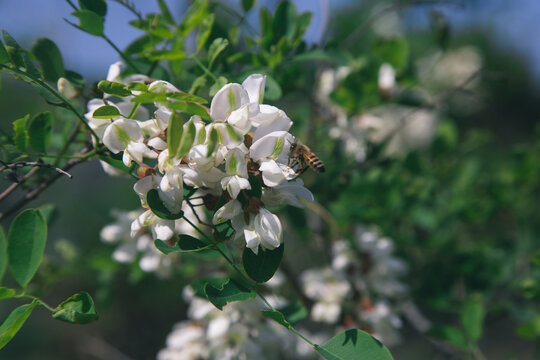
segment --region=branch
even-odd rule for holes
[[[65,175],[71,179],[73,176],[67,172],[53,165],[41,162],[41,161],[34,162],[30,162],[22,161],[9,164],[7,164],[4,162],[0,160],[0,161],[4,166],[0,168],[0,172],[3,171],[10,169],[15,169],[23,167],[31,166],[38,167],[44,167],[52,169],[56,171],[61,174]]]
[[[7,217],[15,212],[32,200],[36,198],[40,193],[46,189],[62,176],[64,174],[59,172],[49,178],[43,182],[36,188],[28,193],[21,199],[17,202],[10,208],[6,211],[0,214],[0,220]],[[70,160],[62,171],[67,173],[68,170],[72,168],[76,165],[86,161],[94,152],[89,148],[85,148],[79,155],[84,155],[83,157],[75,159]]]

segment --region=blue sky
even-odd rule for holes
[[[62,51],[66,67],[95,78],[105,76],[109,64],[118,60],[118,56],[103,40],[74,29],[62,20],[70,17],[71,8],[64,0],[0,0],[0,28],[5,29],[24,45],[29,46],[35,37],[42,36],[49,37],[57,43]],[[445,11],[450,17],[452,25],[458,28],[464,28],[478,26],[490,29],[495,36],[499,45],[513,49],[525,54],[536,76],[540,81],[540,42],[537,37],[540,32],[540,0],[476,0],[464,8],[452,7],[445,7]],[[140,34],[138,30],[128,25],[128,21],[134,18],[130,12],[114,1],[108,1],[109,7],[105,29],[106,33],[120,48],[124,48],[127,44]],[[316,40],[324,27],[321,21],[328,9],[338,7],[355,0],[295,0],[299,11],[313,11],[314,18],[307,35],[308,40]],[[134,0],[136,6],[143,13],[158,11],[157,1],[149,0]],[[166,0],[174,14],[181,14],[186,6],[186,0]],[[266,6],[273,9],[278,0],[258,0],[257,6]],[[256,21],[258,11],[255,10],[249,20]],[[235,5],[241,0],[229,1],[225,2]],[[422,25],[422,16],[417,18]]]

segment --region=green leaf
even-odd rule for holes
[[[32,148],[39,152],[44,153],[46,152],[51,138],[52,132],[52,128],[53,116],[51,112],[47,111],[46,112],[40,113],[33,117],[30,122],[28,130],[29,142]]]
[[[178,149],[177,156],[177,158],[183,158],[188,153],[192,146],[195,140],[196,132],[196,128],[193,122],[192,121],[187,124],[187,125],[185,130],[182,135]]]
[[[105,93],[113,95],[120,97],[124,97],[132,95],[131,91],[127,89],[125,85],[121,83],[109,81],[107,80],[101,80],[98,84],[98,88]]]
[[[205,86],[207,81],[206,76],[206,74],[203,74],[195,79],[192,84],[191,89],[190,87],[189,93],[194,93],[198,92],[199,89]]]
[[[79,28],[84,31],[90,34],[97,36],[103,35],[103,20],[98,14],[94,12],[89,10],[83,9],[84,10],[79,10],[72,13],[72,14],[79,19]]]
[[[292,2],[288,1],[281,1],[277,7],[272,21],[272,35],[275,43],[277,43],[282,37],[286,36],[288,41],[291,42],[293,39],[296,32],[297,20],[297,15],[296,6]]]
[[[163,20],[172,25],[173,23],[174,25],[174,20],[171,13],[166,4],[164,0],[157,0],[161,13]]]
[[[153,103],[159,101],[164,101],[167,99],[167,95],[164,93],[158,93],[146,92],[133,97],[130,102],[141,103]]]
[[[24,68],[26,69],[26,72],[35,78],[40,79],[44,78],[43,77],[42,73],[39,71],[33,62],[30,57],[30,53],[26,50],[22,50],[21,53],[24,64]]]
[[[201,24],[197,36],[197,52],[199,52],[206,43],[211,32],[213,26],[214,20],[214,14],[211,14],[205,18]]]
[[[209,114],[207,108],[199,104],[194,103],[178,102],[169,102],[168,104],[171,109],[178,110],[189,115],[197,115],[204,119],[210,119]]]
[[[69,70],[65,70],[64,78],[65,77],[71,83],[76,87],[81,88],[83,88],[85,84],[85,80],[83,76],[76,72]]]
[[[255,4],[255,0],[242,0],[242,7],[245,12],[249,11],[254,5]]]
[[[4,274],[7,267],[8,260],[7,251],[7,241],[5,235],[5,233],[2,226],[0,226],[0,282],[3,277]]]
[[[242,301],[254,298],[256,295],[254,291],[248,288],[236,281],[230,278],[230,281],[226,282],[221,289],[215,287],[211,284],[207,283],[204,289],[207,299],[219,309],[222,310],[225,305],[230,302],[238,301]]]
[[[216,150],[218,145],[219,137],[218,131],[213,126],[212,128],[209,135],[209,139],[207,153],[207,157],[210,157]]]
[[[158,250],[167,255],[174,252],[192,252],[207,249],[210,245],[200,240],[188,235],[183,234],[180,235],[178,240],[174,246],[170,246],[165,242],[161,240],[157,239],[153,242]]]
[[[98,108],[93,112],[92,117],[98,119],[110,119],[118,116],[122,116],[118,108],[114,106],[110,105],[105,105]]]
[[[184,214],[182,210],[178,213],[172,213],[165,205],[159,196],[159,192],[155,189],[150,189],[147,194],[147,202],[150,207],[151,211],[157,216],[163,219],[171,220],[175,220],[181,218]]]
[[[409,47],[407,42],[405,38],[401,37],[394,38],[381,38],[376,41],[374,47],[374,52],[383,62],[387,62],[391,64],[397,71],[401,71],[407,66],[409,58]]]
[[[323,357],[329,360],[355,360],[359,359],[372,360],[391,360],[393,359],[388,349],[376,339],[367,333],[357,329],[349,329],[335,336],[322,346],[318,346],[314,349],[319,352]]]
[[[275,321],[281,325],[288,329],[292,329],[292,325],[287,321],[282,313],[276,310],[262,310],[263,315]]]
[[[65,71],[62,57],[58,48],[54,42],[47,38],[39,38],[34,43],[31,49],[41,67],[45,79],[52,82],[56,82],[59,78],[64,76]]]
[[[209,64],[208,67],[211,68],[214,62],[218,56],[228,45],[228,40],[223,38],[216,38],[212,43],[209,48],[208,53]]]
[[[247,247],[244,249],[242,259],[244,268],[249,277],[259,283],[263,283],[271,279],[278,268],[282,260],[284,249],[284,244],[281,244],[280,246],[272,250],[264,249],[260,246],[257,255],[251,249]]]
[[[128,173],[132,170],[132,168],[125,166],[122,160],[115,159],[109,156],[98,154],[97,157],[101,160],[116,168],[125,172]]]
[[[229,282],[229,278],[223,277],[209,277],[193,282],[189,285],[192,287],[194,291],[196,296],[201,298],[206,299],[205,288],[207,284],[211,284],[215,288],[221,290],[224,288],[225,284]]]
[[[222,76],[220,76],[214,83],[210,88],[209,93],[210,96],[214,96],[228,81],[228,79]]]
[[[307,317],[308,315],[308,311],[301,301],[297,300],[292,303],[288,304],[282,308],[278,309],[289,323],[293,324]]]
[[[126,84],[126,88],[129,90],[142,91],[147,91],[148,89],[148,85],[145,84],[140,82],[130,82]]]
[[[7,46],[13,47],[18,49],[22,49],[21,47],[15,40],[6,30],[2,30],[2,37],[7,48]]]
[[[26,128],[26,124],[30,116],[28,113],[25,117],[14,121],[13,126],[15,134],[13,140],[16,147],[21,151],[25,151],[28,144],[28,132]]]
[[[485,314],[482,296],[480,294],[476,294],[469,297],[466,301],[463,308],[461,315],[461,321],[464,329],[466,333],[472,340],[477,341],[482,337],[483,327],[484,318]]]
[[[208,0],[195,0],[187,10],[179,28],[180,34],[180,38],[183,38],[192,30],[198,25],[201,24],[208,15],[208,11],[209,7]]]
[[[15,295],[15,289],[13,289],[5,287],[0,287],[0,300],[3,300],[13,298]]]
[[[55,319],[71,323],[82,324],[90,323],[98,319],[98,315],[95,308],[94,303],[90,295],[85,292],[80,292],[70,297],[55,308],[52,315]]]
[[[147,58],[152,61],[159,60],[178,60],[185,59],[186,57],[185,53],[181,50],[180,49],[176,49],[168,50],[170,49],[167,49],[163,50],[153,50],[145,52],[144,55]]]
[[[464,335],[463,332],[456,328],[451,326],[434,326],[428,331],[428,335],[433,337],[447,342],[461,349],[465,350],[469,350],[469,346],[467,340]]]
[[[78,0],[79,5],[81,9],[83,9],[91,11],[102,17],[106,16],[107,10],[107,4],[105,0]]]
[[[26,68],[25,63],[23,59],[21,50],[18,48],[10,46],[7,46],[6,49],[8,53],[11,62],[15,67],[20,68]]]
[[[169,158],[179,157],[177,155],[179,151],[181,139],[183,134],[183,124],[181,116],[174,112],[173,111],[170,118],[167,130],[167,142]]]
[[[2,349],[16,334],[20,329],[33,310],[38,304],[38,300],[36,298],[32,303],[20,306],[13,310],[0,326],[0,349]]]
[[[33,277],[39,266],[44,251],[47,234],[47,224],[42,214],[38,210],[30,209],[22,211],[13,221],[8,232],[7,243],[8,257],[10,269],[13,276],[19,285],[24,288]]]
[[[0,40],[0,64],[2,64],[10,62],[10,58],[8,52]]]
[[[204,98],[187,93],[181,92],[173,92],[171,93],[167,93],[167,97],[173,99],[186,102],[193,102],[201,104],[206,104],[208,101]]]

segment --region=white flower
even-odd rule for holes
[[[242,213],[242,208],[241,203],[237,200],[233,200],[228,202],[216,211],[213,218],[213,224],[218,224],[223,223],[234,218]]]
[[[273,207],[286,204],[301,208],[305,206],[298,200],[301,198],[309,202],[313,202],[314,200],[313,194],[305,187],[302,179],[296,179],[293,181],[285,182],[274,187],[266,188],[263,189],[262,198],[263,203],[268,207]]]
[[[280,246],[282,239],[282,227],[279,218],[266,209],[264,208],[260,208],[259,212],[253,219],[252,223],[245,227],[244,234],[246,242],[246,246],[250,248],[253,252],[257,254],[259,245],[268,250],[272,250]]]
[[[123,162],[128,167],[133,159],[138,163],[142,163],[143,157],[153,158],[157,158],[157,153],[150,149],[142,142],[144,138],[142,131],[137,121],[128,119],[118,119],[107,127],[103,135],[103,142],[111,152],[116,153],[124,151],[123,158]]]
[[[72,85],[70,81],[63,77],[59,77],[57,83],[57,87],[59,92],[64,96],[69,99],[72,99],[78,96],[79,96],[80,92]]]
[[[237,149],[229,151],[226,158],[226,163],[225,167],[227,176],[221,179],[222,189],[227,191],[234,200],[242,189],[251,189],[251,186],[247,178],[248,174],[247,171],[247,167],[245,159],[245,154],[241,151]]]

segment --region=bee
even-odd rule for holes
[[[325,166],[318,156],[313,153],[307,146],[303,144],[297,139],[293,142],[290,147],[289,158],[289,167],[299,166],[299,170],[296,172],[299,176],[309,168],[313,169],[316,173],[321,173],[325,172]]]

